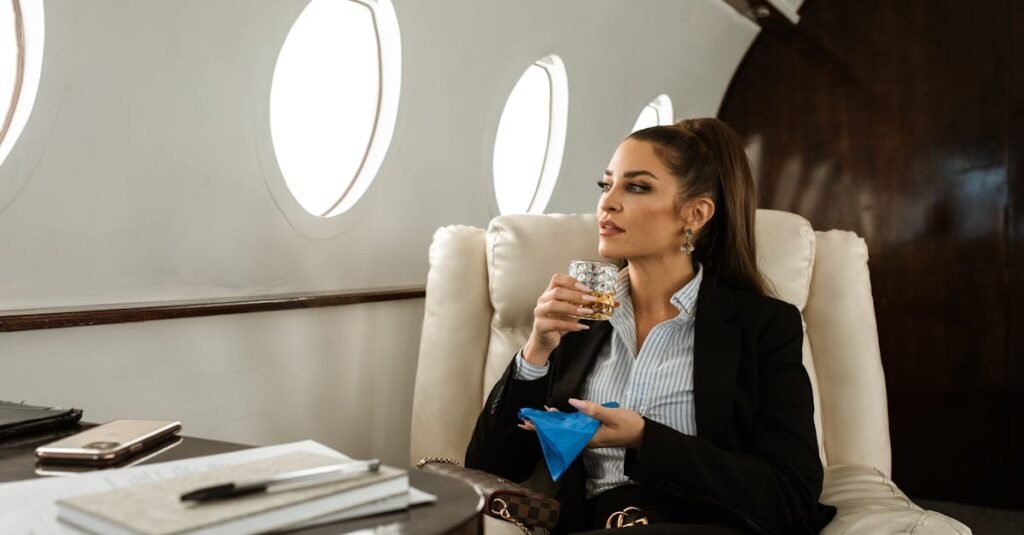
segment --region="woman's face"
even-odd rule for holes
[[[649,142],[627,139],[616,150],[600,183],[603,190],[596,209],[599,222],[599,254],[609,258],[624,258],[634,262],[639,259],[665,257],[678,254],[685,239],[684,232],[685,226],[676,201],[679,193],[677,180],[660,161]]]

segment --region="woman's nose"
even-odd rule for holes
[[[617,198],[617,195],[612,192],[604,192],[599,200],[598,206],[599,210],[606,212],[616,212],[621,208]]]

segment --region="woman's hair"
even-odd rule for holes
[[[688,199],[705,196],[713,201],[716,209],[714,215],[697,234],[692,258],[701,263],[709,276],[737,289],[768,295],[772,293],[768,282],[758,268],[756,255],[755,230],[756,194],[748,161],[739,137],[727,124],[715,118],[683,119],[670,126],[656,126],[634,132],[627,138],[652,143],[657,156],[679,181],[680,191],[678,206]]]

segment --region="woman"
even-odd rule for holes
[[[493,390],[479,418],[466,455],[466,465],[522,482],[543,458],[532,423],[516,420],[521,407],[584,412],[602,423],[584,453],[565,471],[557,497],[563,506],[557,533],[632,524],[631,531],[676,533],[816,533],[833,517],[835,509],[818,504],[823,475],[816,440],[810,382],[801,363],[802,341],[801,317],[796,307],[773,298],[757,266],[754,231],[756,199],[749,166],[738,135],[718,119],[697,119],[636,131],[618,147],[599,185],[599,252],[603,257],[627,259],[628,265],[619,273],[616,300],[620,305],[609,322],[579,321],[578,317],[589,312],[587,288],[565,274],[556,274],[536,304],[532,333]],[[600,407],[606,401],[620,401],[621,409]]]

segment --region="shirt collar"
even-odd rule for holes
[[[693,279],[682,288],[672,295],[670,301],[676,308],[685,313],[692,318],[695,316],[696,303],[703,274],[702,266],[699,262],[695,262],[696,266],[696,273]]]

